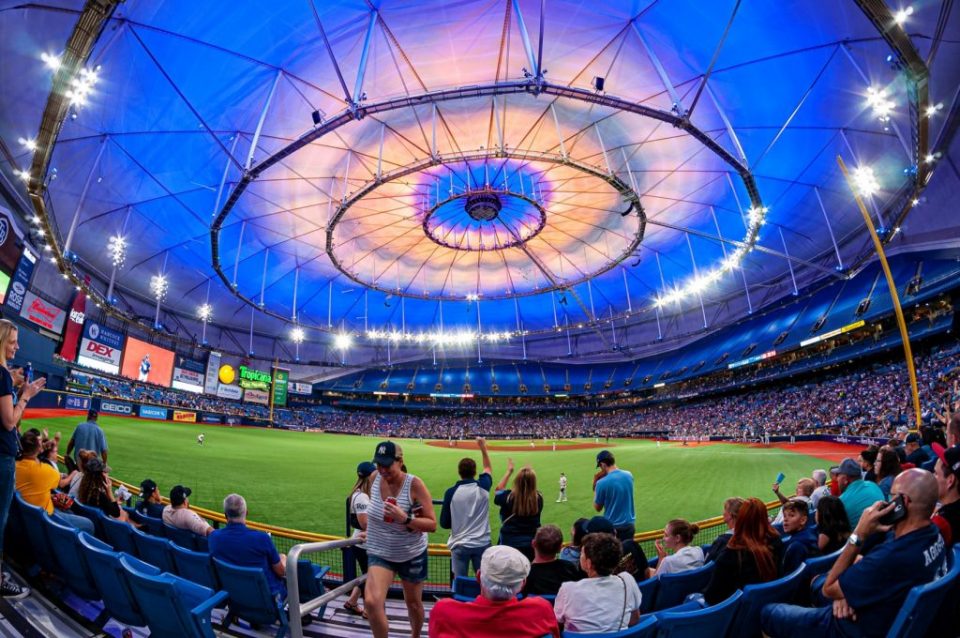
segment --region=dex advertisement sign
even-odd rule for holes
[[[23,253],[20,258],[13,276],[5,302],[13,311],[19,313],[23,306],[37,258],[28,248],[24,248]]]
[[[21,317],[45,329],[58,334],[62,332],[66,316],[65,311],[43,300],[32,292],[28,290],[25,295],[24,300],[24,304],[20,312]]]
[[[122,353],[123,333],[102,326],[95,322],[87,321],[84,328],[77,359],[77,363],[112,374],[119,374]]]

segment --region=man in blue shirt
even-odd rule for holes
[[[286,597],[285,576],[286,556],[278,553],[269,535],[265,532],[252,530],[246,526],[247,506],[244,498],[237,494],[230,494],[224,499],[223,506],[227,523],[225,527],[214,531],[209,537],[209,550],[211,556],[238,566],[261,568],[266,576],[271,592]]]
[[[107,460],[108,448],[104,432],[97,423],[98,413],[95,409],[89,409],[86,421],[78,425],[70,438],[66,451],[66,455],[76,459],[76,453],[80,450],[86,449],[97,453],[106,466]]]
[[[921,469],[910,469],[897,476],[891,488],[891,497],[902,496],[905,516],[891,525],[880,523],[881,518],[894,510],[896,504],[879,501],[864,511],[854,531],[828,575],[822,589],[824,596],[833,600],[832,606],[809,608],[786,604],[765,605],[760,617],[763,632],[773,638],[806,638],[814,636],[853,638],[871,636],[885,636],[912,587],[934,581],[946,574],[946,546],[937,528],[930,520],[937,498],[937,483],[932,474]],[[884,541],[876,545],[857,562],[865,537],[878,533],[888,533]]]
[[[603,450],[596,456],[598,470],[594,478],[594,507],[596,511],[603,512],[605,517],[614,525],[617,537],[622,541],[632,539],[635,533],[634,484],[632,474],[628,471],[619,469],[616,464],[614,455],[607,450]]]
[[[482,455],[483,472],[476,478],[476,462],[470,458],[464,458],[459,462],[458,470],[461,480],[445,492],[439,521],[442,528],[452,530],[447,544],[451,555],[452,570],[455,576],[468,576],[471,563],[475,573],[479,570],[483,553],[490,545],[490,529],[489,518],[490,490],[492,486],[492,468],[486,445],[485,439],[478,437],[477,443]]]
[[[865,509],[876,502],[885,500],[883,492],[876,483],[862,480],[862,470],[859,464],[851,458],[846,458],[841,463],[837,478],[841,492],[840,499],[845,508],[851,529],[856,527],[861,515]]]

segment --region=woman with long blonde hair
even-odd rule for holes
[[[523,467],[514,479],[511,490],[504,489],[515,469],[512,459],[508,459],[506,472],[496,487],[494,504],[500,507],[500,519],[502,524],[498,543],[516,548],[532,561],[534,557],[532,542],[537,530],[540,526],[540,518],[544,503],[542,495],[537,489],[536,473],[528,466]]]
[[[9,361],[14,358],[19,347],[17,326],[8,320],[0,318],[0,426],[0,497],[0,549],[3,545],[3,532],[6,525],[15,486],[15,476],[16,458],[19,448],[19,425],[28,402],[45,386],[45,378],[39,378],[31,383],[26,383],[21,369],[8,369]],[[0,569],[0,597],[8,599],[21,599],[29,595],[29,589],[23,588],[4,578]]]

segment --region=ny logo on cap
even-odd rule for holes
[[[386,453],[386,445],[382,445],[378,447],[378,449],[377,454],[382,455]]]

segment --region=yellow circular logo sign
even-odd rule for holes
[[[220,367],[218,375],[220,382],[226,385],[232,384],[236,378],[235,372],[232,366],[225,364]]]

